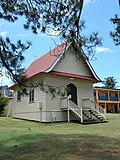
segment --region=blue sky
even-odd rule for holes
[[[82,13],[82,17],[86,22],[86,29],[84,32],[85,35],[88,35],[93,32],[99,32],[99,33],[103,40],[103,46],[101,47],[97,47],[96,50],[96,54],[95,56],[97,60],[95,61],[91,61],[91,63],[98,76],[103,80],[105,78],[109,76],[114,76],[118,82],[117,86],[120,86],[120,46],[115,46],[112,40],[109,35],[109,31],[115,30],[114,29],[114,25],[110,22],[110,18],[117,14],[120,16],[120,9],[118,5],[118,0],[85,0],[85,3],[84,8]],[[12,41],[16,42],[16,40],[21,39],[23,42],[30,41],[32,42],[32,45],[29,50],[24,53],[25,57],[25,61],[24,61],[23,65],[26,69],[31,63],[31,62],[48,52],[53,48],[55,47],[53,40],[49,37],[43,34],[38,33],[40,34],[36,35],[34,34],[29,30],[27,31],[23,29],[23,24],[24,18],[20,18],[19,20],[14,23],[10,23],[3,20],[0,20],[0,34],[4,37],[9,36]],[[3,78],[3,84],[7,84],[9,85],[11,84],[10,80],[9,80],[4,77]],[[56,42],[59,44],[60,42],[58,38],[56,38]]]

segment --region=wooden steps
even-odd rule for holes
[[[85,121],[81,124],[86,125],[92,124],[103,123],[108,123],[108,121],[107,120],[101,121],[92,120],[90,121]]]
[[[61,109],[64,110],[66,110],[68,113],[68,123],[70,120],[70,110],[73,114],[74,113],[75,116],[78,117],[82,125],[83,124],[87,124],[102,123],[106,123],[107,121],[106,122],[106,117],[104,109],[97,105],[96,107],[96,104],[94,102],[88,99],[86,99],[83,101],[87,100],[88,102],[87,101],[86,105],[81,106],[81,107],[77,105],[72,101],[68,99],[67,98],[67,102],[66,105],[67,103],[66,107],[63,102],[63,105],[62,102],[61,101],[62,106],[61,104]],[[88,104],[90,105],[87,105]]]

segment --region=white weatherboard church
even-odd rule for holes
[[[22,119],[31,120],[42,122],[50,122],[57,121],[55,122],[63,121],[80,120],[81,123],[84,123],[86,121],[105,121],[106,119],[105,112],[103,108],[97,105],[93,101],[93,84],[100,81],[92,67],[82,51],[75,50],[72,43],[63,43],[40,58],[34,61],[28,68],[25,73],[28,78],[28,83],[29,81],[35,84],[39,81],[38,80],[43,82],[43,86],[48,86],[56,92],[55,97],[51,92],[40,89],[40,86],[31,88],[33,87],[28,88],[28,95],[24,96],[20,95],[20,90],[18,84],[11,87],[15,92],[13,107],[13,117]],[[79,58],[75,55],[79,52]]]

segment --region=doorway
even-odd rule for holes
[[[70,100],[72,100],[77,106],[77,88],[74,84],[70,83],[72,84],[67,85],[67,96],[70,96]]]
[[[118,113],[118,110],[117,105],[114,105],[114,113]]]

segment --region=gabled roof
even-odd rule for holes
[[[60,45],[55,48],[54,49],[50,51],[46,54],[41,57],[33,62],[32,63],[27,69],[25,73],[25,75],[29,78],[33,76],[42,72],[45,72],[51,68],[63,52],[65,49],[67,45],[67,43],[64,43]]]
[[[32,63],[28,68],[25,73],[25,75],[29,78],[41,73],[50,73],[56,75],[72,77],[77,78],[89,80],[91,80],[95,82],[99,82],[101,81],[97,75],[96,74],[94,70],[89,62],[86,57],[82,50],[80,51],[81,55],[80,55],[86,66],[91,73],[92,75],[92,77],[90,77],[79,75],[69,74],[68,76],[68,73],[62,73],[64,72],[60,73],[61,72],[56,73],[52,71],[53,67],[58,63],[64,53],[64,52],[67,48],[68,47],[72,44],[70,43],[66,42],[58,46],[52,50],[50,51],[46,54],[33,62]]]

